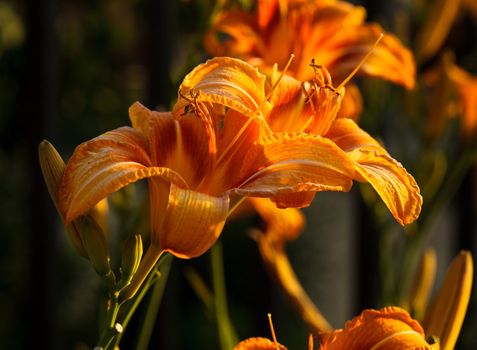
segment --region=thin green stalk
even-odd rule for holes
[[[239,342],[235,331],[230,319],[228,311],[226,294],[224,273],[223,266],[223,258],[222,247],[219,241],[211,248],[211,262],[213,283],[215,307],[216,317],[218,325],[219,337],[222,350],[231,350]]]
[[[159,280],[152,282],[154,286],[151,297],[149,301],[145,317],[142,325],[141,330],[136,348],[136,350],[147,350],[149,345],[151,336],[157,316],[162,299],[172,260],[168,259],[161,267],[160,273],[161,273]]]
[[[108,308],[103,329],[103,330],[97,345],[97,348],[104,349],[108,349],[114,337],[118,334],[122,332],[122,327],[116,321],[118,313],[120,306],[116,295],[114,295],[109,300],[110,304]]]

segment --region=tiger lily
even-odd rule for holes
[[[364,8],[343,1],[327,0],[302,1],[298,0],[259,0],[254,13],[237,10],[220,10],[211,19],[211,28],[206,34],[204,41],[205,48],[213,56],[226,55],[241,58],[267,72],[276,64],[280,67],[284,66],[291,53],[295,54],[297,58],[286,73],[302,81],[310,80],[314,76],[307,67],[312,58],[328,69],[334,81],[343,81],[371,49],[383,31],[379,25],[374,23],[365,23],[366,12]],[[415,85],[415,63],[411,53],[393,34],[386,34],[379,46],[364,64],[361,72],[369,76],[378,77],[401,85],[409,89]]]
[[[161,252],[166,251],[182,258],[192,258],[202,254],[211,247],[219,235],[229,212],[240,197],[246,196],[280,198],[303,192],[328,190],[347,191],[351,186],[355,171],[353,162],[336,144],[320,136],[301,133],[273,133],[264,122],[264,115],[270,107],[265,94],[265,77],[251,66],[239,60],[224,58],[212,60],[196,68],[184,79],[179,92],[179,99],[172,112],[154,112],[135,102],[129,110],[132,127],[122,127],[108,132],[78,146],[65,168],[58,197],[60,211],[66,224],[83,215],[102,199],[125,186],[143,179],[148,179],[151,214],[151,245],[143,259],[150,268]]]

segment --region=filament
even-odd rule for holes
[[[272,317],[270,313],[268,313],[268,316],[270,328],[272,336],[272,338],[276,348],[276,350],[280,350],[276,336],[273,324]]]

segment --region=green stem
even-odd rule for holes
[[[117,317],[120,306],[116,295],[114,295],[109,300],[110,304],[108,308],[105,320],[105,326],[103,327],[103,331],[96,347],[102,349],[107,349],[115,336],[122,332],[122,326],[116,322]]]
[[[223,265],[223,258],[222,247],[219,241],[211,248],[211,260],[213,283],[216,318],[218,323],[219,338],[222,350],[231,350],[239,342],[230,319],[228,311],[225,284]]]
[[[140,334],[138,342],[135,350],[147,350],[149,345],[151,336],[153,329],[157,316],[162,299],[169,271],[170,271],[171,259],[168,259],[166,263],[161,266],[161,272],[159,280],[151,280],[151,285],[154,284],[154,288],[150,299],[148,305],[145,317],[142,325]],[[149,289],[150,285],[146,288]]]

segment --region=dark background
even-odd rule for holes
[[[66,160],[78,144],[110,129],[129,124],[127,110],[134,101],[140,101],[150,108],[169,108],[174,102],[178,85],[185,74],[206,58],[201,45],[213,4],[209,0],[181,1],[127,0],[0,1],[0,348],[11,349],[85,349],[96,341],[99,281],[88,262],[76,255],[62,228],[43,181],[38,165],[37,146],[44,139],[50,140]],[[349,194],[320,194],[312,207],[306,210],[308,220],[307,231],[289,247],[290,257],[306,289],[336,328],[365,308],[379,305],[377,258],[378,243],[369,214],[356,188]],[[263,269],[255,243],[244,233],[258,221],[252,217],[224,231],[223,246],[231,315],[240,337],[269,336],[267,313],[273,313],[279,340],[291,349],[305,349],[306,330]],[[183,276],[185,267],[192,267],[203,273],[207,281],[208,260],[207,256],[191,261],[174,261],[168,285],[151,343],[150,349],[219,349],[216,327]],[[439,220],[428,244],[437,247],[439,259],[438,284],[449,261],[459,249],[470,249],[476,257],[476,173],[474,165],[465,177],[461,186]],[[378,21],[392,31],[396,24],[390,19],[398,11],[407,10],[400,2],[363,1],[369,19]],[[477,330],[474,295],[462,332],[459,349],[474,349],[477,343],[473,338]],[[455,50],[465,58],[476,57],[475,26],[465,21],[463,27],[470,30],[470,41],[454,40]],[[124,350],[133,344],[138,327],[131,326],[124,340]],[[387,136],[393,123],[381,122],[372,131]],[[393,111],[386,110],[382,118],[393,118]]]

